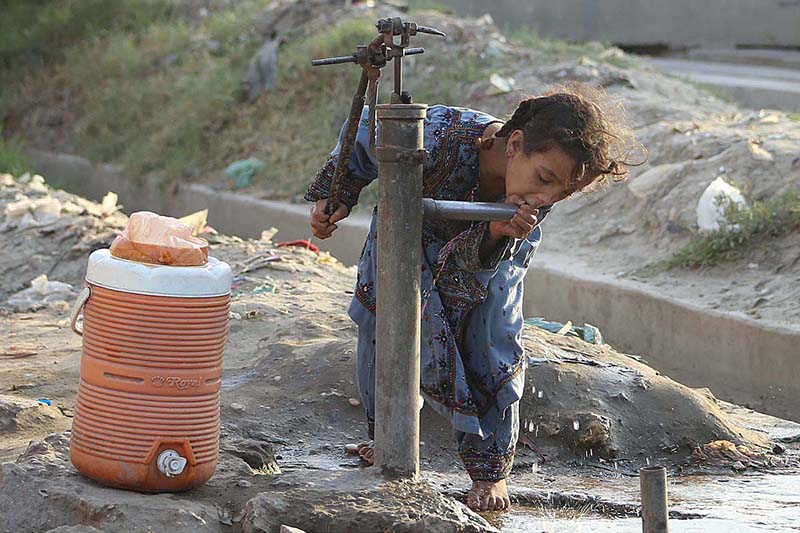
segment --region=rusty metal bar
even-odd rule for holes
[[[334,173],[331,183],[328,200],[326,207],[326,214],[332,215],[340,205],[339,191],[343,180],[348,168],[349,161],[353,150],[358,129],[365,101],[365,95],[368,83],[369,76],[366,67],[362,71],[359,83],[353,97],[352,101],[345,134],[339,150]]]
[[[375,461],[385,477],[392,479],[415,479],[419,471],[420,348],[420,277],[422,212],[420,208],[422,194],[423,124],[427,108],[424,104],[377,105],[377,117],[380,124],[378,146],[379,175],[377,283]]]
[[[312,66],[322,66],[347,63],[358,63],[358,56],[355,54],[345,56],[340,56],[328,58],[324,58],[312,60]],[[406,56],[424,54],[425,50],[421,47],[413,47],[405,50],[403,55]]]
[[[639,470],[642,508],[641,507],[642,529],[643,533],[668,533],[668,509],[667,476],[666,467],[654,466],[652,467],[644,467]]]

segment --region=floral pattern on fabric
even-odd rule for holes
[[[472,448],[468,450],[460,452],[459,455],[473,481],[487,481],[496,482],[506,478],[509,474],[513,466],[514,452],[507,452],[497,449],[485,451],[478,448]]]
[[[541,234],[538,226],[527,239],[520,241],[505,238],[490,257],[481,262],[480,246],[488,231],[488,223],[427,219],[423,220],[421,279],[422,299],[421,340],[421,391],[435,409],[450,418],[456,431],[475,436],[478,440],[469,439],[471,449],[482,451],[464,453],[465,462],[483,472],[480,476],[505,476],[513,458],[514,443],[509,438],[519,420],[505,413],[521,399],[525,364],[521,342],[522,318],[522,281],[530,256],[538,245]],[[489,115],[463,108],[433,106],[428,109],[423,131],[424,146],[429,155],[423,166],[423,196],[444,200],[476,201],[479,191],[478,140],[488,125],[499,120]],[[359,387],[368,418],[374,420],[375,304],[376,300],[377,222],[375,211],[359,262],[356,289],[348,312],[359,327],[358,361]],[[350,164],[351,179],[347,189],[354,194],[346,200],[355,203],[363,185],[377,178],[377,163],[368,152],[368,131],[362,119]],[[321,171],[305,197],[313,201],[329,190],[329,173]],[[330,157],[335,159],[339,146]]]

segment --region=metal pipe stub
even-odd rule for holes
[[[641,505],[642,529],[643,533],[668,533],[668,505],[667,482],[667,472],[665,466],[642,467],[639,471],[641,495]]]
[[[417,155],[423,148],[423,127],[427,106],[419,104],[385,104],[377,106],[377,116],[380,126],[377,152],[379,179],[379,194],[377,224],[378,255],[377,264],[375,433],[375,463],[386,478],[415,479],[419,469],[420,303],[420,277],[422,214],[420,207],[422,192],[422,158]]]
[[[453,220],[478,221],[509,221],[517,211],[517,206],[511,204],[487,202],[473,202],[438,200],[423,197],[423,216],[430,218],[437,218]]]

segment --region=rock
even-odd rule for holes
[[[611,398],[621,400],[626,402],[630,402],[630,401],[629,397],[625,394],[626,393],[621,391],[614,394],[610,395]]]
[[[253,483],[249,481],[242,479],[237,482],[237,486],[240,487],[245,488],[249,488],[253,486]]]
[[[224,54],[224,50],[221,44],[218,40],[210,39],[205,42],[205,46],[209,54],[216,56],[220,56]]]
[[[67,427],[69,423],[57,409],[34,400],[6,395],[0,395],[0,434],[13,432],[34,427],[52,426],[60,421]]]
[[[503,76],[497,73],[492,73],[489,80],[490,87],[485,96],[494,96],[508,93],[514,90],[515,86],[515,82],[514,78]]]
[[[642,173],[634,177],[627,182],[628,190],[637,198],[642,199],[646,198],[655,192],[662,185],[673,179],[677,178],[684,167],[686,163],[672,163],[653,166]]]
[[[323,531],[334,533],[385,531],[408,533],[422,531],[442,533],[451,532],[479,533],[496,531],[482,518],[457,501],[442,495],[425,483],[399,482],[384,482],[370,471],[354,472],[321,472],[315,477],[313,487],[301,477],[296,477],[273,488],[285,490],[260,493],[246,503],[242,524],[243,533],[264,533],[278,531],[283,524],[290,524],[305,531]]]
[[[739,461],[737,461],[732,464],[732,468],[736,471],[742,471],[746,469],[746,467],[743,462]]]
[[[42,274],[31,281],[31,287],[23,290],[11,296],[7,301],[8,305],[14,308],[18,311],[26,311],[34,309],[45,304],[61,302],[73,298],[74,294],[72,286],[70,284],[57,281],[50,281],[45,274]]]
[[[589,450],[593,450],[605,458],[613,458],[607,450],[608,445],[611,440],[611,421],[607,417],[593,413],[579,413],[574,416],[572,428],[575,433],[573,437],[574,446],[581,449]]]
[[[186,496],[169,494],[157,495],[117,490],[104,487],[78,474],[68,461],[69,433],[49,435],[41,441],[34,441],[16,463],[2,463],[0,469],[0,531],[54,531],[60,533],[78,533],[144,531],[168,531],[172,533],[219,532],[216,506]],[[93,527],[81,524],[91,523]]]
[[[271,443],[264,441],[260,441],[253,439],[245,439],[232,444],[227,444],[220,449],[242,459],[254,470],[264,471],[268,473],[280,473],[280,470],[275,460],[274,452]]]
[[[68,526],[64,525],[47,531],[46,533],[102,533],[101,531],[91,526],[85,525],[80,525]]]
[[[248,98],[250,102],[254,101],[262,94],[271,89],[274,83],[278,60],[278,52],[280,40],[276,38],[269,38],[265,42],[255,55],[251,58],[248,71],[245,82],[248,93]]]
[[[751,141],[748,141],[747,145],[751,155],[755,160],[762,161],[773,161],[774,157],[770,152],[763,148],[758,144]]]
[[[285,525],[281,525],[280,532],[281,533],[305,533],[304,531],[298,528],[293,527]]]
[[[246,410],[246,406],[240,403],[231,403],[230,406],[231,409],[238,412],[242,412]]]
[[[361,403],[359,399],[355,398],[351,398],[348,400],[351,406],[357,407],[361,405]]]
[[[33,200],[23,195],[18,201],[6,204],[4,212],[5,214],[5,222],[0,227],[0,231],[7,231],[11,229],[15,229],[24,230],[30,228],[37,228],[51,224],[57,221],[60,217],[62,207],[61,203],[57,198],[47,197],[38,198]]]

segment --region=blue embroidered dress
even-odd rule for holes
[[[521,342],[523,279],[532,256],[541,239],[539,226],[524,240],[505,239],[488,259],[479,257],[480,245],[488,230],[488,222],[451,221],[427,218],[423,221],[421,279],[423,312],[421,326],[421,390],[427,401],[439,412],[451,418],[459,444],[459,453],[472,479],[494,481],[505,478],[511,469],[518,432],[518,403],[522,395],[526,362]],[[424,147],[429,153],[423,168],[423,196],[446,200],[476,201],[479,195],[478,141],[488,124],[501,121],[489,115],[468,109],[437,105],[429,107],[424,125]],[[359,262],[357,281],[349,314],[359,327],[358,352],[358,375],[361,394],[371,431],[374,419],[375,363],[376,232],[377,222],[374,212],[370,228]],[[368,151],[369,139],[365,108],[340,200],[351,208],[357,203],[360,190],[377,178],[377,162]],[[305,195],[306,200],[315,201],[328,196],[339,149],[338,144]],[[540,221],[546,210],[540,210]]]

